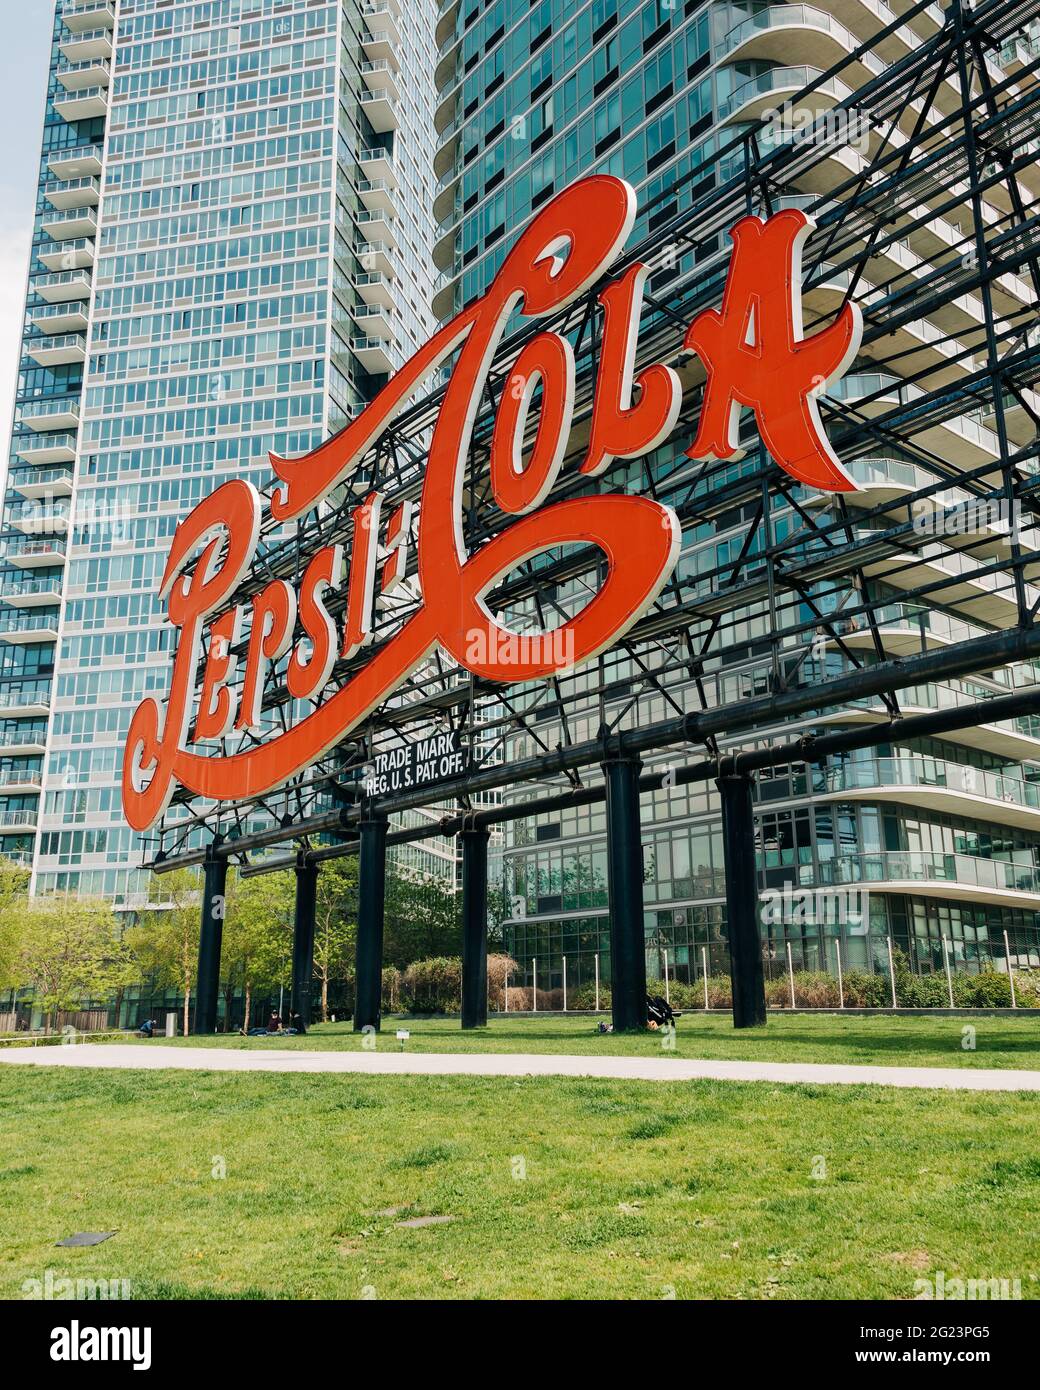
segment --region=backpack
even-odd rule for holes
[[[662,996],[651,996],[647,995],[647,1007],[648,1021],[656,1023],[659,1028],[669,1025],[674,1025],[675,1015],[668,1002]]]

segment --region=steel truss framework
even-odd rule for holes
[[[684,408],[670,446],[641,461],[618,461],[598,480],[578,476],[599,355],[602,314],[595,289],[555,318],[526,324],[503,343],[489,375],[468,462],[464,536],[471,551],[508,523],[491,496],[488,455],[494,414],[517,353],[535,333],[553,327],[575,344],[578,387],[570,450],[553,498],[595,489],[644,491],[673,505],[686,532],[734,531],[735,542],[696,574],[679,567],[651,610],[599,664],[535,686],[492,686],[434,656],[350,740],[276,793],[230,808],[178,794],[156,834],[155,869],[207,862],[207,879],[231,858],[250,871],[249,854],[292,840],[299,850],[251,866],[257,872],[295,862],[302,871],[333,855],[358,851],[375,871],[389,842],[428,838],[436,823],[387,834],[386,815],[429,805],[429,790],[372,800],[360,796],[360,775],[373,753],[450,727],[470,748],[469,772],[435,788],[444,833],[463,833],[464,883],[481,881],[467,862],[487,825],[567,800],[607,798],[610,825],[621,815],[638,846],[639,757],[682,744],[682,779],[719,778],[728,850],[754,854],[749,774],[755,762],[820,758],[843,744],[805,739],[741,762],[732,742],[792,717],[834,714],[850,701],[877,696],[889,721],[857,733],[862,745],[912,731],[919,720],[900,717],[899,691],[939,678],[987,672],[1039,658],[1040,559],[1017,529],[999,544],[985,527],[938,548],[914,521],[944,503],[950,488],[979,503],[997,503],[1029,530],[1040,518],[1040,400],[1032,393],[1040,374],[1040,182],[1040,58],[1002,71],[993,59],[1036,12],[1035,4],[990,0],[970,10],[953,0],[942,29],[863,85],[850,80],[859,60],[898,27],[892,23],[801,90],[790,106],[821,113],[809,136],[774,144],[753,115],[702,164],[650,205],[652,234],[611,268],[612,277],[637,260],[652,265],[637,362],[669,361],[684,379]],[[810,495],[766,456],[748,416],[741,427],[748,451],[740,463],[692,463],[681,453],[693,436],[704,377],[698,362],[679,352],[695,312],[718,304],[729,260],[728,229],[742,216],[797,205],[817,224],[804,257],[803,304],[807,334],[855,297],[864,309],[865,329],[852,389],[820,402],[826,433],[846,467],[879,457],[912,467],[912,484],[868,507]],[[243,604],[274,577],[298,582],[314,550],[339,541],[349,554],[356,497],[376,486],[391,504],[420,496],[427,440],[444,394],[443,384],[400,414],[333,503],[286,531],[265,523],[259,560],[232,601]],[[588,548],[545,555],[516,569],[489,597],[490,605],[544,629],[563,621],[597,588],[599,556]],[[902,603],[949,611],[973,626],[963,642],[890,658],[881,632],[895,592]],[[750,699],[725,698],[720,678],[751,659],[768,666],[767,688]],[[611,917],[640,908],[609,824]],[[996,442],[950,462],[942,443],[966,419],[985,422]],[[293,710],[277,671],[264,691],[269,736],[290,727]],[[480,795],[528,782],[544,796],[488,809]],[[417,594],[377,617],[376,649],[422,599]],[[923,260],[907,254],[908,237],[942,224],[943,246]],[[738,971],[740,922],[755,906],[746,896],[729,902],[731,953]],[[833,135],[867,115],[870,132],[867,150],[854,151]],[[664,702],[665,719],[636,722],[635,701],[648,691]],[[823,679],[817,658],[822,646],[840,655],[841,674]],[[946,729],[983,721],[979,706],[947,713]],[[372,652],[336,666],[328,690],[340,687]],[[747,1023],[760,1013],[753,978],[745,978],[752,1002],[736,1012]],[[1015,710],[1040,710],[1040,692],[1015,696]],[[594,736],[574,732],[590,705],[597,711]],[[584,785],[583,770],[603,767],[604,783]],[[924,0],[899,17],[898,25],[927,8]]]

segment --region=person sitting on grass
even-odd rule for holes
[[[267,1027],[268,1033],[276,1033],[281,1032],[283,1026],[281,1016],[273,1009]]]

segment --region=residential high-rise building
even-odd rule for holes
[[[36,892],[79,891],[132,905],[144,895],[147,846],[123,823],[118,778],[129,718],[143,696],[166,689],[173,636],[155,592],[173,531],[193,505],[231,476],[270,486],[269,451],[291,455],[309,451],[360,410],[389,373],[427,337],[432,323],[433,0],[61,0],[55,18],[23,346],[0,548],[0,852],[32,861]],[[437,839],[409,849],[411,866],[455,877],[451,845]]]
[[[437,315],[446,320],[486,289],[509,247],[539,207],[577,177],[596,172],[623,176],[638,190],[639,214],[629,245],[648,238],[733,175],[740,153],[718,153],[816,81],[811,118],[916,51],[947,20],[942,7],[895,0],[825,0],[817,5],[658,0],[453,0],[440,6],[438,69]],[[884,968],[889,937],[919,972],[943,970],[944,948],[957,968],[1005,967],[1005,932],[1016,965],[1040,963],[1040,721],[1018,718],[934,738],[899,739],[811,766],[778,767],[757,780],[757,871],[760,890],[839,887],[870,892],[865,915],[827,924],[767,926],[766,955],[784,969],[788,947],[796,968]],[[849,608],[854,615],[783,657],[786,689],[887,657],[948,646],[1017,621],[1011,580],[994,574],[951,581],[1008,541],[996,527],[974,547],[973,562],[941,539],[920,552],[920,563],[883,564],[868,571],[883,606],[878,647],[864,619],[857,577],[827,595],[824,617]],[[605,821],[601,802],[511,822],[505,836],[506,942],[531,984],[536,959],[539,987],[560,987],[565,957],[571,987],[592,980],[597,956],[609,971]],[[668,786],[642,797],[648,974],[689,979],[726,969],[725,890],[719,799],[712,781]],[[567,734],[576,741],[594,738],[605,716],[614,728],[632,728],[707,704],[734,703],[776,688],[764,599],[736,612],[717,600],[731,633],[723,654],[665,690],[617,652],[568,685]],[[982,296],[973,292],[938,317],[905,324],[898,344],[866,349],[834,394],[867,419],[921,394],[921,381],[966,376],[986,328]],[[935,473],[901,450],[897,436],[848,462],[859,488],[840,503],[871,528],[887,524],[876,510],[943,476],[1002,458],[994,414],[967,401],[913,441],[941,464]],[[885,243],[854,290],[868,311],[885,286],[923,279],[958,246],[972,255],[970,197],[945,190],[939,176],[934,189],[886,209]],[[756,503],[712,509],[708,500],[700,523],[686,528],[678,575],[690,584],[741,557]],[[791,188],[753,190],[755,212],[816,205],[866,162],[839,139],[828,158],[808,160]],[[1020,665],[902,692],[906,714],[983,700],[1038,682],[1036,666]],[[643,461],[616,463],[606,485],[642,491],[650,478],[663,501],[691,477],[686,433]],[[886,706],[873,696],[846,708],[742,737],[739,745],[883,720]],[[650,285],[683,276],[720,274],[730,254],[730,241],[713,227]],[[553,748],[564,735],[552,701],[533,694],[519,699],[538,737],[514,736],[506,759]],[[985,57],[985,79],[998,86],[1032,63],[1039,48],[1029,28]],[[956,91],[956,65],[887,138],[906,142],[915,122],[941,119]],[[792,507],[839,512],[837,500],[796,487],[791,504],[777,498],[771,520],[779,537],[797,520]],[[1002,277],[999,311],[1013,322],[1035,298],[1026,278]],[[820,274],[816,315],[833,314],[850,284]],[[1005,187],[983,187],[979,215],[992,225],[1012,206]],[[1004,411],[1013,447],[1031,439],[1034,424],[1013,400]],[[1035,164],[1017,175],[1025,208],[1040,194]],[[948,581],[938,600],[906,597],[929,578]],[[510,798],[543,795],[558,782],[508,789]],[[575,595],[563,588],[541,596],[565,609]],[[649,771],[675,761],[675,752],[649,759]],[[966,500],[953,481],[941,505]],[[827,70],[851,58],[841,77]],[[741,477],[733,464],[721,482]]]

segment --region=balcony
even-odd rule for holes
[[[361,243],[356,248],[356,255],[363,271],[369,273],[377,273],[387,278],[394,278],[395,274],[393,263],[390,256],[390,248],[384,243]]]
[[[353,277],[353,283],[360,297],[366,304],[389,308],[394,304],[394,296],[390,279],[381,273],[374,272],[363,272]]]
[[[95,259],[95,241],[90,238],[78,238],[74,240],[64,242],[54,249],[40,254],[40,260],[50,270],[54,272],[71,269],[89,269],[93,267]]]
[[[384,211],[363,211],[358,213],[356,218],[359,230],[368,243],[384,244],[395,251],[398,246],[395,227],[396,217]]]
[[[111,59],[113,51],[112,32],[104,27],[81,31],[73,37],[62,40],[59,45],[62,56],[71,64],[75,64],[102,59]]]
[[[22,608],[35,608],[58,605],[61,600],[60,580],[53,577],[30,579],[5,573],[0,576],[0,601],[12,606]]]
[[[58,399],[52,401],[46,400],[23,406],[20,419],[21,424],[37,432],[62,430],[67,432],[79,427],[79,400]],[[53,462],[59,460],[47,460]]]
[[[95,237],[97,233],[97,213],[92,205],[81,207],[71,207],[43,216],[42,227],[45,233],[55,241],[64,242]],[[64,245],[61,250],[66,250]]]
[[[52,206],[59,210],[78,209],[97,206],[100,200],[100,184],[98,178],[85,176],[49,185],[44,189],[45,196]]]
[[[373,130],[380,134],[395,131],[398,127],[394,96],[384,87],[379,89],[362,92],[359,97],[361,109],[369,120]]]
[[[66,181],[87,177],[99,177],[102,171],[103,163],[102,159],[103,151],[101,145],[86,145],[56,152],[49,157],[48,164],[51,173],[59,180]]]
[[[90,119],[104,117],[108,110],[108,91],[106,87],[96,86],[55,99],[54,108],[57,113],[70,123]]]
[[[50,689],[45,683],[37,686],[19,689],[9,688],[0,690],[0,718],[45,718],[50,712]]]
[[[352,314],[360,332],[366,336],[390,340],[393,336],[393,311],[387,307],[376,305],[364,305],[356,308]]]
[[[392,0],[362,0],[361,13],[369,32],[361,37],[361,46],[367,57],[373,60],[389,58],[391,52],[401,45],[401,36],[399,24],[400,11],[391,7]]]
[[[392,151],[381,147],[362,150],[359,156],[359,163],[364,177],[369,180],[384,182],[392,188],[397,186],[396,171]]]
[[[75,461],[77,446],[77,436],[72,433],[41,435],[36,438],[23,438],[15,441],[15,450],[18,457],[32,464],[49,464],[71,463]]]
[[[84,91],[102,87],[106,88],[110,85],[111,77],[110,64],[106,58],[95,58],[73,63],[60,64],[56,71],[57,78],[66,91],[78,94]]]
[[[115,0],[66,0],[62,13],[62,19],[65,26],[71,33],[82,34],[101,28],[113,30],[115,22]]]
[[[391,372],[394,366],[390,353],[390,343],[386,340],[368,336],[351,338],[350,347],[366,371],[375,374],[383,374]]]
[[[86,269],[64,271],[35,277],[31,283],[32,291],[51,304],[81,300],[89,296],[91,287],[91,275]]]
[[[358,182],[357,190],[360,201],[369,213],[375,213],[385,217],[392,216],[395,210],[394,191],[395,185],[386,180],[364,179]]]
[[[1040,907],[1040,874],[1030,866],[957,854],[935,854],[912,851],[893,851],[870,854],[848,855],[820,864],[819,882],[828,886],[856,885],[915,895],[982,903],[1006,904],[1035,910]]]
[[[779,107],[785,98],[792,97],[810,84],[814,84],[814,90],[805,100],[806,109],[824,109],[832,106],[850,92],[847,86],[833,78],[821,83],[822,71],[816,67],[802,65],[787,67],[777,67],[740,83],[730,94],[719,102],[718,117],[720,123],[733,120],[750,121],[761,117],[764,111]]]
[[[5,547],[4,558],[9,562],[23,568],[53,567],[64,564],[66,556],[66,541],[63,537],[34,537],[19,541],[11,541]]]
[[[10,524],[27,535],[41,535],[52,536],[56,534],[64,535],[68,531],[69,515],[69,506],[64,501],[50,502],[42,505],[35,501],[12,505],[9,515]]]
[[[40,790],[42,783],[42,770],[20,770],[0,771],[0,793],[8,794],[25,793],[31,794]],[[1,814],[12,814],[6,812]]]
[[[43,497],[62,497],[72,495],[73,471],[71,467],[59,466],[34,469],[15,469],[9,473],[8,480],[10,487],[25,499],[37,499]]]
[[[1028,829],[1040,829],[1040,785],[965,765],[925,756],[908,754],[903,756],[860,758],[812,770],[812,791],[828,799],[868,796],[872,800],[888,801]]]
[[[30,341],[27,347],[28,355],[41,366],[47,367],[85,362],[85,337],[80,334],[66,334],[53,337],[46,337]]]
[[[46,728],[22,730],[8,730],[0,728],[0,749],[9,756],[23,755],[28,756],[45,754],[46,749]]]
[[[88,307],[86,302],[81,301],[58,305],[39,306],[30,309],[29,312],[33,325],[48,335],[59,334],[67,332],[85,332],[88,325]]]
[[[389,59],[367,60],[358,65],[367,92],[378,95],[382,91],[393,101],[399,101],[401,93],[396,76],[398,65],[395,57],[393,61]]]
[[[58,614],[25,612],[17,611],[0,613],[0,640],[19,645],[57,641]]]
[[[17,811],[0,811],[0,832],[9,833],[13,831],[34,830],[38,823],[38,810],[19,810]]]

